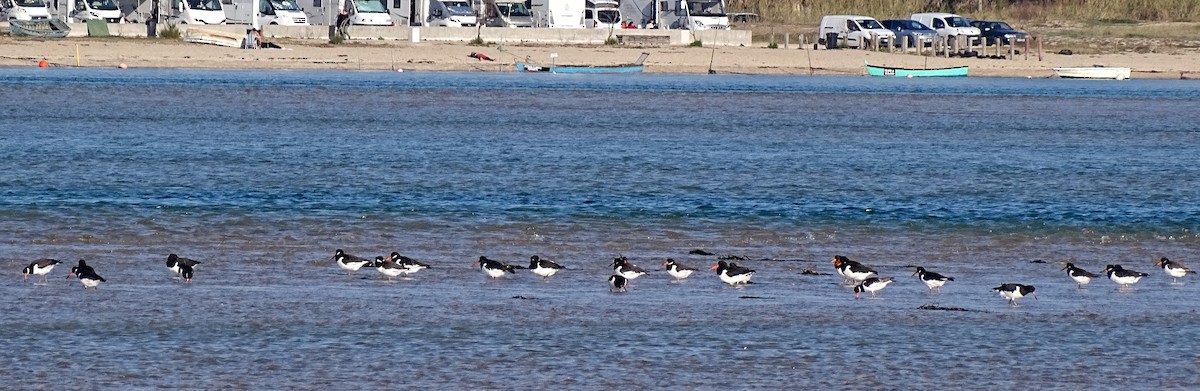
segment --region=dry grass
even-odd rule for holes
[[[1000,19],[1019,24],[1052,24],[1056,21],[1119,21],[1123,20],[1145,22],[1200,22],[1200,1],[1191,0],[945,0],[729,0],[729,10],[740,12],[756,12],[768,22],[792,25],[817,24],[822,15],[847,14],[866,15],[881,19],[906,18],[914,12],[952,12],[978,19]]]

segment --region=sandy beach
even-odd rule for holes
[[[359,41],[337,45],[313,41],[278,41],[285,49],[246,50],[165,39],[81,38],[46,40],[0,37],[0,66],[35,66],[43,58],[53,66],[116,67],[120,64],[135,67],[248,69],[328,69],[450,71],[513,71],[515,61],[549,62],[550,53],[558,53],[557,62],[563,64],[618,64],[632,62],[642,52],[651,53],[645,65],[648,73],[706,73],[710,68],[718,73],[804,75],[865,75],[864,61],[879,65],[918,68],[934,68],[968,65],[972,76],[997,77],[1053,77],[1052,68],[1100,65],[1133,68],[1133,78],[1190,79],[1200,77],[1200,51],[1176,51],[1172,53],[1142,53],[1128,52],[1107,54],[1065,55],[1046,52],[1039,61],[1037,53],[1019,54],[1014,60],[934,57],[853,50],[812,50],[811,46],[770,49],[757,41],[753,47],[655,47],[504,45],[477,46],[463,43],[380,41]],[[473,52],[483,53],[495,61],[483,61],[467,56]]]

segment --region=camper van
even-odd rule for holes
[[[74,0],[73,8],[70,14],[71,19],[81,22],[85,22],[89,20],[103,20],[107,23],[123,23],[118,4],[115,0]]]
[[[42,20],[50,18],[49,9],[43,0],[0,0],[0,14],[7,20]]]
[[[658,0],[658,20],[662,26],[672,29],[703,30],[708,29],[729,29],[729,20],[726,10],[726,4],[724,0]]]
[[[895,32],[886,28],[875,19],[867,16],[849,15],[827,15],[822,18],[819,26],[818,43],[827,47],[838,47],[843,40],[848,47],[863,48],[869,46],[873,35],[879,37],[881,47],[892,44],[895,40]],[[837,34],[837,42],[829,42],[830,34]]]
[[[307,14],[307,20],[314,21],[320,21],[320,24],[324,24],[326,20],[337,20],[337,9],[343,9],[350,13],[349,23],[353,25],[388,26],[393,25],[392,17],[382,0],[297,0],[298,5]],[[326,12],[331,12],[334,14],[327,17]],[[332,6],[329,2],[333,2]]]
[[[170,20],[176,23],[187,24],[224,24],[225,20],[225,14],[222,8],[219,0],[171,0],[171,9],[169,15]]]
[[[258,11],[257,16],[261,25],[287,25],[292,26],[308,24],[307,16],[300,8],[295,0],[258,0]],[[233,24],[252,24],[254,0],[222,0],[222,4],[226,17],[226,22]]]
[[[585,4],[584,19],[584,28],[608,29],[619,28],[621,21],[621,13],[619,7],[619,1],[615,0],[587,0]]]
[[[489,27],[533,27],[532,15],[530,11],[522,0],[488,0],[485,4],[487,19],[485,25]]]
[[[915,20],[937,31],[939,37],[944,37],[952,40],[958,36],[966,36],[970,39],[977,39],[981,34],[979,29],[970,25],[970,21],[965,18],[955,14],[945,13],[917,13],[910,16],[910,20]]]
[[[475,13],[469,2],[465,0],[430,0],[429,6],[429,26],[458,27],[474,27],[477,23],[477,18]]]
[[[583,28],[584,12],[586,5],[585,0],[530,0],[530,10],[534,19],[534,25],[538,27],[561,28]]]

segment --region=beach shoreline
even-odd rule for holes
[[[811,46],[770,49],[765,47],[642,47],[528,44],[472,45],[466,43],[383,41],[358,41],[338,45],[302,40],[278,40],[283,49],[248,50],[162,39],[100,38],[74,38],[51,40],[0,37],[0,66],[14,67],[35,66],[44,58],[50,66],[112,68],[124,64],[130,68],[270,69],[442,71],[515,71],[515,62],[548,63],[553,52],[560,64],[614,65],[632,62],[643,52],[651,53],[645,63],[647,73],[706,73],[784,75],[865,75],[864,62],[883,66],[917,68],[934,68],[970,66],[970,76],[1039,78],[1055,76],[1052,68],[1100,65],[1132,68],[1134,79],[1192,79],[1200,77],[1200,51],[1177,51],[1173,53],[1145,53],[1129,52],[1077,55],[1042,53],[1040,61],[1037,53],[1020,53],[1012,59],[952,58],[854,50],[814,50]],[[486,61],[468,56],[476,51],[495,61]]]

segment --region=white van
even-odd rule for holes
[[[958,36],[966,36],[973,40],[978,38],[981,34],[979,29],[970,25],[970,21],[963,17],[955,14],[945,13],[917,13],[910,16],[910,20],[916,20],[938,32],[938,37],[945,37],[951,40]]]
[[[3,14],[5,20],[21,20],[25,21],[32,20],[43,20],[51,18],[48,8],[43,0],[0,0],[0,14]]]
[[[827,15],[822,18],[819,28],[818,43],[827,47],[836,47],[840,42],[826,42],[829,33],[837,33],[839,41],[844,40],[849,47],[862,48],[869,46],[873,35],[880,38],[879,44],[881,48],[891,44],[895,39],[895,33],[881,25],[876,19],[867,16],[849,15]]]
[[[259,25],[278,25],[299,26],[308,25],[307,16],[300,8],[295,0],[258,0],[259,6],[258,11]],[[252,11],[254,0],[222,0],[223,8],[226,15],[226,22],[233,24],[252,24],[254,15]]]
[[[123,23],[118,4],[115,0],[74,0],[74,5],[73,9],[70,13],[70,17],[76,21],[85,22],[89,20],[103,20],[107,23]]]
[[[428,22],[430,26],[459,27],[474,27],[477,23],[477,17],[469,2],[465,0],[430,0],[429,17]]]
[[[618,0],[587,0],[584,16],[584,28],[609,29],[619,28],[619,25],[622,20]]]
[[[174,23],[189,24],[224,24],[225,20],[225,14],[219,0],[171,0],[171,11],[169,17]]]
[[[534,20],[534,25],[538,27],[561,28],[583,28],[584,15],[586,6],[585,0],[531,0],[528,4]]]
[[[485,25],[489,27],[533,27],[532,13],[526,6],[523,0],[488,0],[485,5],[487,14],[487,21]]]

